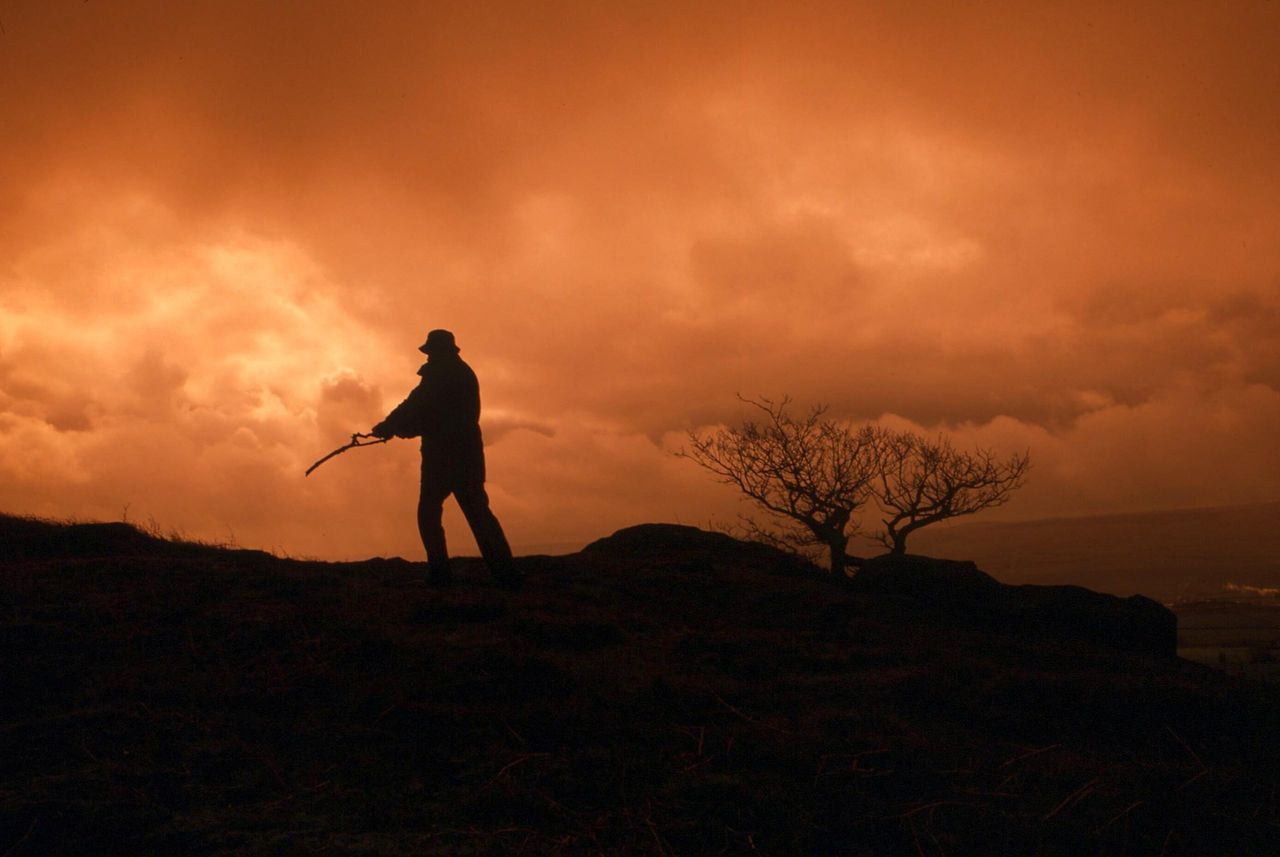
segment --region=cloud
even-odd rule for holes
[[[482,378],[495,505],[527,544],[582,540],[635,520],[732,514],[735,501],[669,457],[683,430],[736,418],[734,393],[790,395],[854,420],[891,418],[1032,451],[1038,469],[1008,515],[1272,499],[1280,362],[1279,128],[1273,121],[1275,4],[1045,7],[1014,3],[961,11],[942,3],[876,9],[837,4],[689,4],[640,7],[506,4],[458,7],[231,4],[30,4],[7,11],[0,65],[7,100],[0,183],[0,509],[113,518],[125,504],[192,532],[328,556],[418,551],[411,518],[417,470],[411,443],[353,452],[302,481],[305,465],[375,420],[411,389],[424,331],[450,327]]]
[[[1280,392],[1260,384],[1207,390],[1188,386],[1170,388],[1137,405],[1102,403],[1067,426],[1052,428],[1003,416],[987,422],[928,425],[886,414],[879,422],[930,434],[945,430],[960,444],[1007,452],[1030,450],[1033,466],[1027,483],[1007,506],[992,514],[1007,518],[1020,518],[1265,502],[1275,497],[1280,484],[1276,477],[1280,454],[1271,433],[1280,420]]]

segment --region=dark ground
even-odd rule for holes
[[[0,854],[292,853],[841,854],[1274,854],[1280,851],[1280,688],[1240,681],[1192,664],[1007,637],[818,579],[752,549],[596,552],[520,559],[529,583],[514,594],[489,584],[478,563],[460,562],[461,584],[440,592],[421,583],[424,566],[397,560],[321,564],[159,541],[119,524],[67,527],[0,516],[0,653],[6,666],[0,702]]]

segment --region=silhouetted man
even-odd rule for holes
[[[441,585],[452,579],[442,518],[444,500],[453,493],[466,518],[485,561],[494,578],[507,585],[518,585],[522,576],[514,567],[511,551],[499,522],[491,510],[484,484],[486,476],[482,436],[479,425],[480,403],[478,380],[472,369],[458,356],[459,352],[452,332],[439,329],[431,331],[420,349],[429,359],[419,368],[420,384],[370,432],[379,437],[422,437],[421,485],[417,516],[419,531],[427,554],[430,580]]]

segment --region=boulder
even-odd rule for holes
[[[583,550],[588,553],[604,553],[613,556],[637,557],[657,554],[665,556],[673,553],[735,550],[748,545],[723,533],[705,531],[695,527],[684,525],[655,523],[628,527],[588,544]]]
[[[1177,624],[1175,613],[1141,594],[1124,598],[1074,586],[1016,585],[1003,584],[970,563],[911,555],[886,555],[868,560],[852,582],[856,590],[907,599],[931,611],[949,614],[956,622],[1006,634],[1083,643],[1149,656],[1172,658],[1176,656]]]
[[[762,543],[743,541],[723,533],[711,532],[687,525],[656,523],[628,527],[588,544],[582,552],[622,559],[641,559],[649,561],[719,561],[750,566],[773,573],[815,575],[822,574],[821,570],[803,558]]]

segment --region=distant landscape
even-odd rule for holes
[[[933,556],[971,560],[1001,580],[1011,583],[1075,584],[1118,595],[1143,594],[1166,603],[1221,598],[1280,603],[1280,502],[1260,504],[1002,523],[975,521],[923,530],[913,536],[910,551]]]

